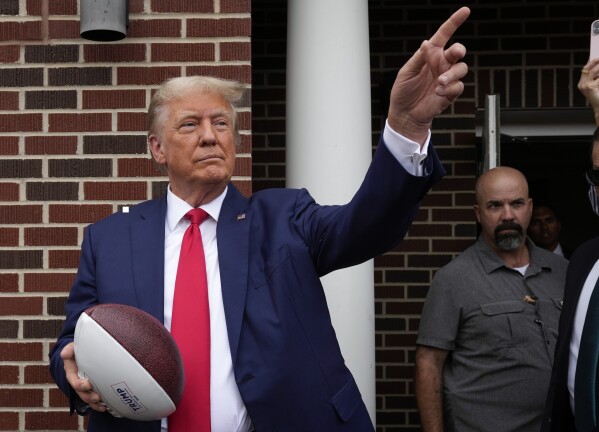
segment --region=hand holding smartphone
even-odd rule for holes
[[[599,57],[599,19],[593,22],[591,26],[590,41],[590,53],[589,60]]]

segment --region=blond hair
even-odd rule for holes
[[[230,105],[234,134],[237,143],[239,139],[239,132],[236,115],[236,107],[243,97],[245,89],[241,83],[235,81],[206,76],[190,76],[188,77],[178,77],[167,80],[156,92],[152,98],[148,110],[148,136],[153,133],[160,135],[157,131],[166,121],[168,113],[168,103],[173,100],[181,98],[193,92],[205,92],[218,94]]]

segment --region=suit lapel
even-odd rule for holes
[[[228,191],[222,206],[217,227],[217,234],[218,252],[223,300],[229,340],[233,364],[235,364],[241,329],[248,281],[248,262],[249,244],[250,214],[247,210],[247,201],[232,184],[229,184]]]
[[[161,199],[147,202],[135,208],[132,215],[131,234],[132,249],[133,253],[132,260],[132,270],[134,274],[136,295],[139,303],[139,307],[163,322],[164,318],[164,244],[166,209],[166,195]]]

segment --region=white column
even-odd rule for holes
[[[286,167],[288,187],[306,187],[318,202],[324,204],[342,204],[349,201],[361,183],[371,160],[371,110],[368,16],[368,0],[288,0],[287,90],[287,130]],[[375,384],[374,297],[373,260],[361,265],[335,272],[323,278],[329,308],[344,357],[357,382],[371,417],[375,425]]]

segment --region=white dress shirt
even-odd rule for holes
[[[210,383],[211,405],[211,424],[212,432],[246,432],[251,430],[251,422],[240,395],[235,380],[225,318],[221,288],[216,231],[219,214],[226,193],[226,189],[220,196],[208,204],[201,206],[210,216],[200,226],[206,262],[210,316],[210,329],[211,347],[210,351],[211,367]],[[170,331],[176,275],[183,235],[190,223],[184,216],[192,207],[186,202],[174,195],[168,187],[167,195],[167,212],[165,226],[165,261],[164,284],[164,324]],[[167,419],[162,419],[162,429],[167,431]]]
[[[243,403],[235,380],[227,331],[221,288],[216,229],[219,215],[227,189],[221,195],[210,203],[201,206],[210,216],[200,225],[206,261],[210,313],[211,361],[211,422],[212,432],[248,432],[252,430],[251,420]],[[175,282],[180,250],[184,233],[190,223],[184,216],[193,207],[172,193],[169,186],[167,190],[167,212],[165,224],[164,308],[164,325],[170,331]],[[402,136],[394,131],[386,124],[383,134],[384,141],[392,154],[411,175],[422,176],[424,171],[423,166],[430,138],[430,131],[425,143],[422,147],[418,144]],[[162,432],[168,431],[168,423],[166,417],[162,422]]]

